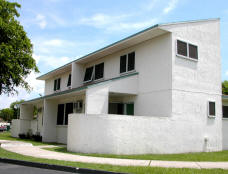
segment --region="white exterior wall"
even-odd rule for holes
[[[222,150],[222,128],[221,93],[221,68],[220,45],[220,33],[219,20],[213,21],[174,25],[170,25],[164,28],[172,32],[172,98],[172,114],[173,120],[184,120],[187,122],[197,122],[201,124],[197,127],[198,131],[203,133],[206,135],[201,136],[196,132],[195,138],[199,141],[204,141],[203,137],[207,137],[211,150]],[[178,39],[198,46],[198,61],[190,60],[176,56],[176,40]],[[216,101],[216,118],[208,118],[208,101]]]
[[[104,79],[108,79],[120,76],[119,69],[120,71],[120,56],[135,51],[135,68],[136,72],[139,72],[137,84],[137,91],[134,92],[138,94],[134,101],[135,107],[135,115],[144,116],[170,116],[171,112],[171,67],[172,59],[171,53],[172,49],[171,44],[171,34],[169,33],[144,42],[124,50],[118,52],[95,61],[89,63],[84,66],[83,77],[86,68],[100,63],[104,62]],[[126,85],[123,86],[121,85],[118,90],[124,93],[128,93],[126,89]]]
[[[53,94],[54,92],[54,80],[60,78],[61,78],[60,91],[63,91],[69,89],[67,86],[67,85],[69,74],[71,74],[71,71],[68,71],[64,73],[60,75],[59,75],[47,80],[45,80],[45,90],[44,94],[46,95]]]
[[[67,144],[67,132],[68,126],[66,125],[58,125],[56,129],[57,129],[57,138],[56,142],[59,143],[63,144]]]
[[[140,154],[157,153],[161,154],[166,153],[176,153],[193,152],[208,151],[215,150],[211,148],[210,140],[209,142],[204,141],[204,137],[207,130],[203,127],[201,127],[201,122],[187,122],[184,120],[173,120],[172,117],[147,117],[141,116],[141,117],[121,115],[93,115],[75,114],[71,114],[69,118],[68,133],[67,149],[74,152],[91,153],[116,154]]]
[[[13,119],[12,122],[10,132],[11,132],[11,136],[14,137],[19,137],[18,134],[19,136],[20,128],[20,119]]]

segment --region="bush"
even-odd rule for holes
[[[19,138],[22,139],[26,139],[27,138],[25,134],[19,134]]]
[[[34,141],[38,141],[41,142],[42,140],[42,136],[38,135],[33,135],[32,138]]]

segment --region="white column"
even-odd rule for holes
[[[74,62],[72,64],[71,83],[72,88],[75,88],[81,86],[83,82],[84,75],[83,66]]]
[[[42,136],[43,134],[42,141],[45,142],[56,142],[56,133],[57,115],[57,108],[58,106],[56,102],[54,101],[45,99],[44,102],[43,125],[43,131]]]
[[[21,104],[20,107],[20,118],[19,125],[20,123],[19,128],[20,126],[19,131],[18,133],[21,134],[19,133],[27,134],[29,130],[31,127],[31,121],[33,118],[33,114],[34,106],[29,104]]]
[[[89,88],[86,91],[86,108],[85,113],[88,114],[108,114],[108,108],[109,92],[109,88],[108,86],[98,85],[97,86]]]

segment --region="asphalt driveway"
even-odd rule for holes
[[[15,165],[6,163],[0,163],[0,174],[69,174],[72,172],[67,172],[52,170],[38,168],[32,167],[23,166],[19,165]]]

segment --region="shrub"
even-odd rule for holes
[[[24,139],[26,139],[26,135],[23,133],[21,134],[19,134],[19,138]]]

